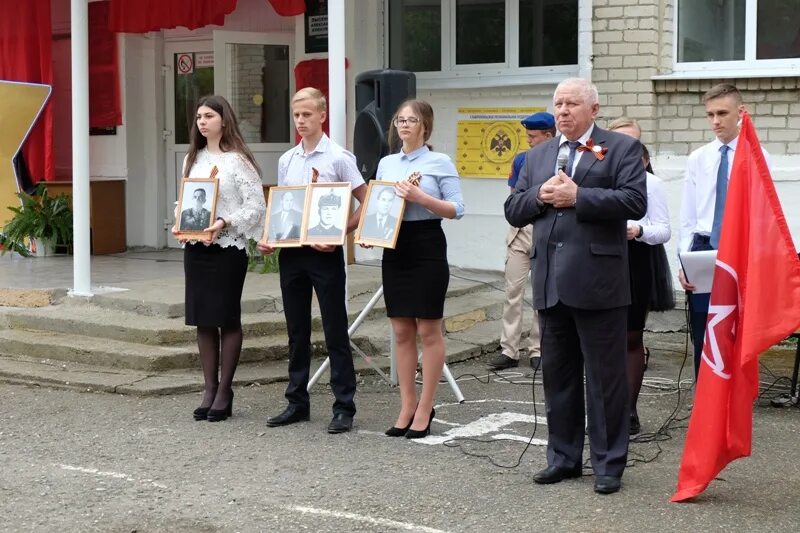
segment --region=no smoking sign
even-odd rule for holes
[[[194,69],[194,63],[193,59],[192,54],[187,53],[183,53],[177,55],[177,65],[178,73],[182,75],[186,75],[192,73]]]

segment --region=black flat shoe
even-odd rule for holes
[[[231,396],[229,401],[226,407],[222,409],[209,409],[207,413],[207,420],[210,422],[216,422],[225,420],[232,415],[233,391],[231,391]]]
[[[596,476],[594,487],[594,492],[601,494],[611,494],[619,491],[621,487],[621,479],[613,476]]]
[[[207,420],[207,415],[211,407],[197,407],[193,412],[193,416],[195,421]]]
[[[332,419],[327,428],[328,433],[333,434],[337,434],[347,432],[352,429],[353,421],[353,417],[347,415],[342,413],[337,413],[339,414],[334,415]]]
[[[303,421],[307,421],[310,419],[308,410],[302,410],[298,407],[290,404],[286,407],[284,411],[278,415],[268,418],[265,424],[269,427],[276,427],[283,426]]]
[[[630,416],[630,424],[629,435],[635,435],[641,432],[641,425],[637,414],[633,413]]]
[[[551,465],[533,475],[534,482],[538,484],[551,484],[560,482],[566,479],[582,477],[582,468],[569,468]]]
[[[427,426],[424,430],[414,430],[410,429],[410,424],[408,430],[406,431],[405,436],[408,439],[416,439],[423,438],[430,434],[430,429],[431,423],[435,415],[435,409],[432,408]],[[412,421],[413,424],[413,418]]]

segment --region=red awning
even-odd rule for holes
[[[182,26],[192,30],[211,24],[223,25],[225,16],[235,9],[238,0],[111,0],[111,4],[109,20],[109,28],[112,32],[143,33]]]

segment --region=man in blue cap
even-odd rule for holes
[[[530,257],[532,237],[532,225],[522,228],[510,226],[506,239],[507,250],[505,268],[505,288],[506,298],[503,311],[503,326],[501,336],[501,352],[488,361],[487,366],[493,370],[500,370],[519,366],[520,347],[522,343],[523,309],[524,295],[530,269]],[[531,148],[554,137],[556,133],[554,116],[546,112],[538,112],[520,121],[526,130],[528,144]],[[533,320],[529,336],[526,343],[526,349],[532,369],[538,367],[540,351],[540,337],[537,313],[533,309]],[[524,163],[527,151],[515,156],[509,177],[508,184],[513,194],[520,169]]]

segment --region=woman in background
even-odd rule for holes
[[[266,208],[259,168],[251,152],[247,147],[238,128],[235,115],[229,103],[222,96],[207,96],[199,101],[196,111],[196,119],[190,134],[190,148],[184,162],[183,176],[207,179],[217,166],[218,192],[215,219],[206,230],[208,238],[196,240],[180,239],[184,245],[185,297],[185,324],[197,326],[197,340],[205,387],[201,404],[193,413],[195,420],[221,421],[232,415],[233,397],[232,383],[242,347],[241,298],[248,262],[246,247],[248,239],[261,239]]]
[[[459,177],[454,165],[447,155],[432,151],[427,142],[433,130],[433,110],[427,102],[411,99],[401,104],[394,116],[389,145],[394,147],[397,138],[402,144],[400,151],[381,159],[377,172],[377,180],[394,181],[397,195],[405,199],[406,205],[395,249],[384,249],[382,271],[385,304],[395,339],[397,370],[401,400],[400,412],[393,426],[385,434],[393,437],[420,438],[429,434],[431,422],[435,415],[433,406],[436,389],[444,367],[445,347],[442,326],[444,301],[449,281],[449,266],[447,260],[447,242],[441,226],[442,218],[455,219],[463,217],[464,209]],[[417,341],[418,334],[422,344],[422,389],[418,400],[416,395]],[[419,178],[418,185],[415,179],[407,180],[412,175]]]
[[[627,231],[631,290],[631,303],[628,314],[627,340],[628,358],[628,374],[630,398],[630,435],[638,434],[641,430],[637,407],[638,397],[641,389],[646,362],[646,349],[643,343],[643,333],[649,311],[663,311],[674,308],[675,300],[669,265],[664,245],[672,237],[666,195],[661,180],[653,174],[648,149],[642,144],[642,160],[647,173],[647,211],[645,217],[637,221],[628,221]],[[639,139],[641,134],[640,128],[635,120],[622,117],[609,123],[609,129]]]

